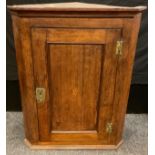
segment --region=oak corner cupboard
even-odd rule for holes
[[[23,112],[24,117],[25,135],[25,141],[31,148],[38,149],[116,149],[122,142],[122,135],[130,85],[132,70],[142,11],[146,9],[146,6],[129,7],[111,6],[94,4],[80,3],[54,3],[52,4],[18,5],[8,6],[12,16],[14,37],[16,50],[17,61]]]

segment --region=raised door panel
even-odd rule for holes
[[[39,125],[40,141],[69,141],[78,142],[83,141],[85,142],[91,140],[89,143],[97,143],[101,144],[105,143],[110,144],[111,138],[108,132],[107,134],[106,124],[112,121],[113,112],[112,111],[114,95],[117,63],[118,58],[115,53],[116,41],[121,38],[121,33],[120,29],[80,29],[72,28],[74,29],[65,28],[67,29],[59,28],[32,28],[32,49],[34,65],[34,75],[36,88],[44,88],[46,93],[45,100],[41,103],[36,102],[38,110],[38,119]]]
[[[55,45],[51,44],[49,46],[49,71],[50,75],[49,82],[51,100],[51,128],[52,132],[75,131],[73,132],[79,131],[96,130],[96,124],[97,110],[96,112],[98,98],[100,78],[101,67],[102,51],[102,45],[87,45],[59,44]]]

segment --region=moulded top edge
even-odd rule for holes
[[[113,11],[124,12],[124,11],[135,12],[133,11],[138,12],[138,11],[140,12],[146,9],[148,7],[144,6],[137,6],[133,7],[123,6],[115,6],[107,5],[95,4],[85,3],[74,2],[70,3],[59,3],[41,4],[34,4],[16,5],[9,5],[6,7],[12,11]]]

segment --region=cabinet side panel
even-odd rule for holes
[[[16,54],[17,63],[19,80],[20,84],[20,89],[22,104],[22,108],[24,117],[24,121],[25,131],[26,137],[29,141],[34,142],[38,141],[38,127],[37,112],[35,103],[35,99],[33,95],[34,93],[33,78],[32,63],[30,43],[29,28],[26,24],[24,24],[20,18],[16,16],[12,15],[13,24],[14,40],[15,40]]]
[[[117,72],[116,81],[115,97],[113,111],[114,115],[113,119],[115,128],[116,128],[116,134],[117,136],[111,140],[117,144],[121,141],[122,137],[123,128],[124,124],[125,115],[127,106],[129,93],[131,80],[133,65],[135,54],[136,47],[138,36],[139,28],[140,26],[141,14],[137,14],[132,20],[130,19],[124,19],[124,24],[122,36],[124,42],[123,43],[122,55],[120,56],[119,57]]]

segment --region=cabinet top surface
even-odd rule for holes
[[[32,4],[20,5],[16,5],[8,6],[9,9],[13,11],[45,11],[132,11],[142,11],[146,9],[146,6],[137,6],[133,7],[121,6],[115,6],[107,5],[95,4],[85,3],[73,2],[71,3],[60,3],[42,4]]]

